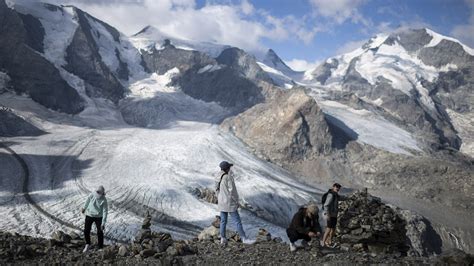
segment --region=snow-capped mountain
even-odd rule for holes
[[[262,62],[257,62],[263,70],[267,72],[267,73],[277,85],[287,88],[291,88],[296,85],[295,80],[300,80],[304,73],[305,72],[300,72],[292,70],[289,66],[287,66],[279,56],[271,49],[269,49],[262,60]]]
[[[362,101],[385,113],[383,116],[392,120],[398,120],[402,126],[410,132],[418,131],[424,133],[423,138],[431,146],[437,143],[457,149],[463,149],[467,154],[472,154],[472,138],[465,134],[456,132],[472,131],[472,125],[463,128],[459,128],[458,116],[468,120],[472,115],[472,90],[468,84],[472,84],[472,73],[471,68],[474,64],[473,50],[454,39],[443,36],[427,29],[414,30],[404,29],[389,35],[381,34],[374,37],[361,47],[349,53],[328,59],[312,71],[311,75],[307,75],[305,82],[314,82],[314,87],[324,87],[326,92],[334,92],[353,93]],[[448,85],[446,79],[453,80],[448,87],[438,85],[442,83]]]
[[[33,235],[47,235],[54,227],[77,231],[83,221],[77,212],[86,194],[102,183],[106,187],[111,203],[109,239],[127,240],[135,233],[146,210],[155,213],[154,225],[181,238],[191,237],[214,218],[216,206],[201,200],[195,194],[196,188],[212,188],[219,160],[234,161],[238,188],[242,200],[244,225],[251,235],[263,226],[275,235],[285,237],[284,229],[295,209],[311,200],[318,201],[327,184],[341,180],[350,188],[368,187],[386,200],[420,212],[429,218],[446,246],[457,246],[472,251],[472,228],[467,226],[473,206],[458,204],[470,201],[473,166],[469,158],[456,151],[472,154],[473,50],[455,40],[425,29],[400,31],[387,35],[378,35],[356,51],[327,60],[310,73],[293,72],[271,49],[260,62],[253,55],[236,47],[171,37],[150,26],[129,38],[111,26],[74,7],[23,1],[7,4],[0,0],[0,15],[5,23],[0,28],[0,104],[7,107],[1,114],[0,126],[7,148],[0,148],[1,172],[0,211],[5,217],[0,223],[0,229],[20,231]],[[433,209],[436,204],[448,205],[447,216],[439,217]],[[467,183],[462,192],[449,193]]]
[[[163,49],[166,39],[174,46],[179,49],[188,50],[192,50],[202,52],[213,58],[217,57],[222,51],[231,47],[228,45],[219,44],[208,42],[204,42],[193,40],[187,40],[174,37],[167,34],[152,26],[147,26],[129,38],[134,45],[137,49],[142,50],[149,51],[153,48],[157,50]]]

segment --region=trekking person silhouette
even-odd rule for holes
[[[226,161],[222,161],[219,165],[221,171],[216,181],[216,191],[218,199],[218,209],[220,212],[220,219],[221,217],[220,227],[221,245],[227,245],[226,230],[227,219],[229,214],[234,222],[238,232],[244,244],[252,244],[256,241],[248,239],[243,229],[241,219],[238,211],[239,205],[239,197],[235,183],[233,174],[231,171],[232,164]]]
[[[86,244],[83,251],[84,253],[88,251],[90,247],[91,243],[90,235],[92,224],[95,223],[97,231],[98,241],[98,247],[99,249],[103,248],[104,238],[103,232],[105,229],[105,225],[107,218],[108,211],[108,207],[107,200],[105,196],[105,190],[103,186],[99,186],[97,190],[89,195],[87,198],[83,208],[81,210],[82,213],[86,215],[85,220],[84,234],[85,238]]]

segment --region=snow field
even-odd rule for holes
[[[380,149],[395,153],[411,155],[413,151],[422,151],[418,146],[416,141],[410,133],[405,130],[400,128],[381,117],[366,110],[357,110],[343,104],[333,101],[318,99],[316,100],[325,113],[330,115],[341,121],[352,130],[357,133],[357,141],[374,146]]]

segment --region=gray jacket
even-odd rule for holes
[[[327,196],[326,200],[323,207],[324,213],[324,215],[328,215],[331,217],[337,217],[338,211],[338,200],[339,196],[334,196],[333,193],[329,192]]]
[[[216,189],[222,175],[222,180],[220,183],[219,190],[217,191],[218,203],[218,210],[224,212],[234,212],[238,210],[239,204],[239,196],[235,185],[234,178],[232,172],[228,174],[224,174],[224,172],[220,172],[216,180]]]

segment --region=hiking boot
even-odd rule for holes
[[[251,245],[255,243],[256,241],[257,240],[252,240],[247,238],[243,238],[242,241],[242,243],[249,245]]]
[[[304,248],[308,247],[309,245],[307,241],[306,240],[302,240],[301,242],[301,246]]]
[[[290,252],[294,252],[298,249],[297,248],[294,243],[291,243],[290,241]]]
[[[86,244],[83,250],[83,253],[86,253],[89,249],[90,245],[88,244]]]

